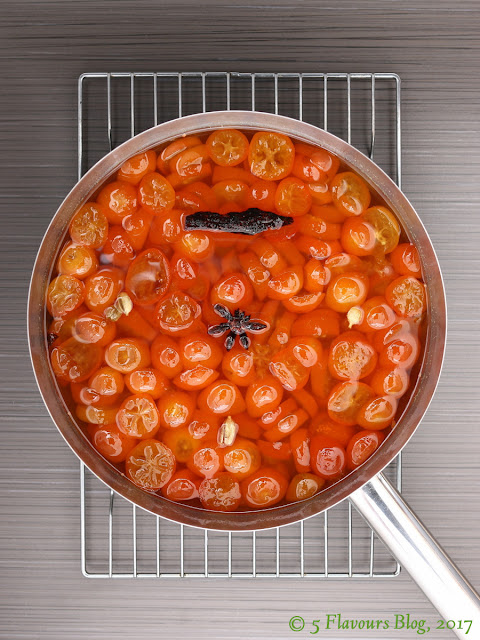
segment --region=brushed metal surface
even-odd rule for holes
[[[478,379],[480,371],[478,247],[480,235],[478,175],[480,167],[479,103],[480,47],[478,36],[480,13],[478,2],[436,1],[434,11],[430,2],[310,2],[241,3],[147,2],[66,2],[22,0],[3,4],[0,30],[1,114],[1,290],[0,320],[2,329],[0,394],[2,461],[0,468],[1,552],[0,637],[11,639],[110,638],[119,633],[128,638],[277,638],[306,637],[307,631],[294,635],[287,622],[295,613],[310,621],[338,611],[345,617],[391,618],[395,612],[426,618],[435,627],[437,615],[405,574],[391,582],[252,582],[200,581],[179,583],[88,581],[79,575],[78,470],[76,460],[58,436],[44,409],[29,366],[25,325],[26,289],[36,249],[52,214],[76,178],[76,77],[86,70],[204,69],[398,72],[403,79],[404,190],[419,212],[436,247],[445,278],[449,308],[449,339],[444,371],[432,406],[405,453],[404,495],[475,586],[480,584],[478,529],[480,523],[478,463],[480,448]],[[352,631],[320,631],[317,638],[352,638]],[[450,632],[431,630],[429,639],[453,637]],[[405,629],[393,635],[400,640],[415,637]],[[381,631],[363,637],[387,638]]]

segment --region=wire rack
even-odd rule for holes
[[[401,568],[348,501],[303,522],[262,532],[218,532],[201,530],[173,523],[139,509],[111,491],[81,464],[80,473],[81,505],[81,567],[84,576],[94,578],[178,578],[189,577],[298,578],[391,578],[399,574]],[[78,178],[103,155],[128,138],[158,123],[188,114],[223,109],[248,109],[278,113],[306,121],[342,137],[373,159],[401,186],[400,78],[394,74],[328,74],[189,72],[181,73],[86,73],[78,79]],[[401,491],[402,468],[400,454],[385,471],[387,475]]]

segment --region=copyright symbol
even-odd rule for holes
[[[289,621],[289,626],[292,631],[299,632],[303,630],[305,625],[305,623],[304,619],[300,616],[293,616]]]

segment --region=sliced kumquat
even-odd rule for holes
[[[120,431],[129,436],[142,439],[153,437],[160,427],[159,414],[153,398],[148,394],[134,394],[125,399],[116,415],[116,423]]]
[[[186,390],[201,390],[212,384],[219,376],[219,372],[209,367],[202,365],[195,365],[188,369],[186,369],[173,379],[173,382],[178,388]]]
[[[201,309],[198,303],[185,293],[181,292],[176,293],[172,292],[160,300],[155,309],[156,319],[159,327],[165,334],[179,337],[187,334],[198,327],[197,321],[201,314]]]
[[[426,307],[426,296],[425,287],[422,282],[412,276],[404,276],[395,280],[387,287],[385,295],[388,302],[397,314],[403,317],[415,318],[421,316]]]
[[[87,307],[83,304],[82,304],[74,310],[62,316],[56,318],[52,320],[48,327],[47,342],[50,347],[55,346],[72,336],[75,323],[80,316],[88,311]]]
[[[270,276],[270,272],[261,262],[257,255],[249,250],[237,256],[241,267],[252,283],[254,289],[255,295],[259,300],[264,300],[268,294],[268,283]]]
[[[361,305],[367,298],[369,283],[368,277],[362,273],[356,272],[349,272],[333,277],[327,288],[325,302],[328,307],[338,312],[347,312],[351,307]]]
[[[225,470],[231,473],[237,480],[241,480],[256,472],[261,467],[261,456],[258,447],[248,439],[237,437],[234,444],[222,449],[223,462]]]
[[[224,166],[235,166],[241,163],[247,158],[249,147],[249,143],[247,137],[240,131],[233,129],[221,129],[212,133],[208,138],[206,144],[208,155],[217,165]]]
[[[316,182],[307,182],[307,187],[312,197],[312,202],[313,206],[318,206],[327,205],[332,202],[332,194],[329,187],[329,183],[327,179],[322,179]]]
[[[316,214],[308,214],[301,217],[298,222],[298,229],[300,233],[327,241],[331,241],[340,239],[342,230],[342,226],[339,224],[326,221]]]
[[[406,393],[409,385],[409,376],[408,371],[404,368],[396,367],[398,368],[377,368],[370,380],[370,384],[375,393],[382,395],[388,395],[398,399]]]
[[[292,392],[302,388],[307,384],[309,377],[309,370],[295,355],[292,349],[288,347],[276,353],[273,357],[270,362],[269,368],[272,375],[276,377],[285,390]]]
[[[182,234],[174,245],[175,250],[197,263],[203,263],[212,255],[213,249],[213,243],[210,234],[203,231],[190,231]]]
[[[391,425],[393,419],[397,408],[397,402],[393,397],[387,396],[380,396],[366,403],[360,410],[357,416],[357,421],[360,426],[366,429],[377,430],[381,430],[386,428]]]
[[[319,407],[317,402],[312,394],[305,389],[300,389],[295,393],[295,398],[299,405],[305,409],[311,418],[315,417],[319,411]]]
[[[420,352],[420,347],[418,338],[411,333],[405,332],[397,336],[392,338],[383,348],[379,353],[379,364],[384,368],[395,367],[411,369],[418,359]]]
[[[98,269],[98,260],[94,250],[84,245],[78,245],[74,243],[68,243],[63,249],[58,260],[57,266],[59,273],[72,276],[82,280],[91,275]]]
[[[263,436],[267,441],[276,442],[280,441],[289,436],[297,429],[303,425],[308,419],[308,413],[303,409],[297,409],[297,410],[284,416],[278,420],[276,426],[264,432]]]
[[[358,381],[347,381],[339,384],[334,387],[328,399],[328,415],[332,420],[341,424],[352,425],[356,424],[358,414],[363,405],[373,398],[375,394],[371,388],[366,384]]]
[[[166,174],[171,171],[170,162],[187,149],[200,145],[202,142],[200,138],[196,136],[184,136],[174,141],[165,147],[158,156],[157,165],[158,170],[163,173]]]
[[[326,413],[321,413],[311,423],[309,427],[310,436],[321,435],[326,436],[333,439],[339,443],[345,448],[357,430],[356,426],[354,425],[341,424],[330,419]]]
[[[167,180],[174,190],[182,189],[203,180],[207,180],[211,177],[212,171],[212,167],[210,162],[202,162],[197,165],[197,173],[192,172],[185,176],[181,176],[177,171],[171,173],[167,176]],[[196,160],[194,157],[194,163]]]
[[[312,391],[316,400],[322,407],[326,407],[328,399],[333,388],[339,381],[333,378],[329,370],[328,363],[328,359],[325,354],[310,370],[310,379]]]
[[[107,240],[103,248],[103,255],[104,261],[112,264],[123,269],[128,268],[129,264],[135,257],[135,251],[131,241],[127,233],[123,227],[119,225],[115,225],[110,227],[108,234]]]
[[[338,380],[358,380],[366,377],[374,371],[377,363],[377,355],[373,347],[364,336],[361,332],[349,331],[340,335],[331,343],[329,353],[329,367],[331,375]]]
[[[229,512],[237,509],[241,501],[241,494],[239,482],[233,478],[231,473],[219,473],[211,478],[205,478],[201,483],[199,487],[199,496],[203,507],[215,511]]]
[[[290,437],[290,443],[294,464],[297,472],[302,473],[311,472],[311,467],[310,462],[311,458],[310,453],[310,436],[307,428],[300,428],[293,432]]]
[[[250,279],[241,273],[233,273],[222,277],[212,288],[210,298],[213,305],[220,304],[226,307],[231,311],[248,306],[252,300],[254,291]]]
[[[341,241],[342,247],[348,254],[360,257],[371,255],[375,252],[377,245],[374,227],[362,216],[356,216],[346,220],[342,227],[341,236]]]
[[[266,375],[249,386],[246,391],[245,398],[247,410],[250,416],[254,418],[260,417],[263,413],[271,411],[277,407],[281,402],[283,395],[283,390],[282,386],[276,378],[271,375]]]
[[[72,332],[72,335],[80,342],[96,344],[102,347],[110,343],[116,336],[117,331],[116,324],[102,315],[91,312],[86,312],[78,317],[75,321]]]
[[[114,303],[118,295],[123,290],[125,275],[123,271],[114,267],[104,267],[85,280],[85,305],[92,311],[99,313],[103,312],[106,308]]]
[[[332,194],[334,204],[341,212],[347,216],[357,216],[362,214],[369,206],[371,199],[371,194],[365,181],[359,176],[352,172],[344,172],[336,175],[332,181],[330,187]]]
[[[241,180],[250,185],[246,198],[246,205],[249,207],[258,208],[264,211],[273,211],[275,204],[275,194],[277,186],[275,182],[260,179],[256,179],[249,183],[245,178]]]
[[[118,413],[119,407],[117,406],[113,407],[107,406],[85,405],[77,405],[75,413],[78,419],[85,423],[97,425],[107,425],[114,422]]]
[[[376,246],[381,253],[388,254],[392,252],[398,245],[401,229],[394,215],[386,207],[376,205],[367,209],[363,215],[366,222],[372,226],[374,230]]]
[[[85,285],[77,278],[71,275],[60,275],[50,282],[47,292],[46,302],[49,313],[55,318],[64,316],[74,311],[81,305],[85,297]]]
[[[286,497],[289,502],[294,502],[310,498],[321,490],[325,483],[325,479],[310,473],[301,473],[293,477],[288,487]]]
[[[420,277],[421,275],[421,263],[417,248],[412,244],[408,243],[404,243],[398,245],[393,251],[390,256],[393,267],[398,274],[402,275]]]
[[[170,429],[174,429],[188,425],[192,417],[195,407],[195,397],[190,393],[179,390],[173,390],[168,393],[161,396],[157,403],[160,424],[163,428]]]
[[[143,489],[156,491],[168,483],[174,472],[176,466],[175,459],[170,449],[160,441],[152,439],[148,439],[139,443],[130,453],[126,461],[126,469],[127,477],[135,484]]]
[[[118,338],[110,343],[105,350],[104,358],[107,364],[112,368],[125,374],[142,367],[147,367],[150,363],[150,349],[148,343],[144,340],[136,338]]]
[[[383,296],[375,296],[368,299],[360,307],[352,307],[347,314],[347,319],[349,328],[357,329],[365,333],[382,330],[391,326],[396,321],[396,315],[394,311]]]
[[[324,299],[324,293],[320,292],[301,292],[297,295],[295,295],[283,301],[283,306],[289,311],[298,314],[306,314],[318,308]]]
[[[377,449],[383,441],[385,437],[382,431],[363,430],[357,433],[352,437],[346,449],[347,465],[349,470],[354,470],[365,462]]]
[[[158,370],[152,367],[148,368],[138,369],[130,373],[125,376],[125,383],[127,387],[132,394],[148,394],[154,399],[160,398],[169,388],[168,379]]]
[[[337,172],[340,165],[340,163],[337,157],[325,150],[310,144],[302,143],[296,143],[295,146],[296,154],[305,158],[312,167],[314,167],[321,172],[323,178],[330,181]]]
[[[146,175],[141,179],[138,190],[140,203],[145,209],[154,215],[159,215],[173,208],[175,203],[175,193],[174,189],[168,180],[163,176],[155,171]]]
[[[163,434],[162,438],[164,442],[171,450],[177,462],[186,463],[191,457],[201,446],[201,441],[193,437],[187,426],[174,429],[169,429]]]
[[[155,171],[157,158],[156,153],[152,150],[148,150],[148,151],[138,154],[128,159],[120,168],[117,175],[118,180],[137,185],[146,174]]]
[[[316,338],[308,336],[292,337],[287,346],[290,349],[294,357],[305,367],[309,369],[315,365],[322,359],[323,349],[321,342]]]
[[[246,200],[249,189],[247,183],[237,180],[224,180],[213,185],[213,191],[220,206],[227,203],[229,207],[232,203],[246,209]]]
[[[141,251],[145,244],[149,234],[153,218],[151,213],[143,209],[139,209],[139,210],[124,217],[122,221],[122,226],[126,233],[130,243],[135,252]]]
[[[310,335],[317,338],[326,339],[332,339],[339,335],[340,331],[340,316],[336,311],[329,309],[320,309],[301,316],[292,324],[292,336]]]
[[[275,300],[285,300],[294,296],[302,289],[303,283],[303,269],[301,265],[297,265],[288,268],[281,272],[277,275],[270,278],[268,282],[268,293],[269,297]]]
[[[223,457],[215,440],[207,440],[201,443],[201,447],[193,453],[187,461],[187,467],[194,473],[203,478],[212,478],[219,472],[223,471]]]
[[[326,267],[325,264],[318,260],[312,258],[304,265],[304,287],[307,292],[314,293],[322,292],[324,288],[328,283],[330,279],[330,273]]]
[[[157,332],[147,320],[143,317],[141,312],[134,307],[128,315],[122,314],[116,323],[118,331],[127,337],[141,338],[151,342],[156,338]]]
[[[183,366],[186,368],[199,364],[216,369],[222,360],[223,352],[214,338],[208,335],[200,333],[194,333],[182,338],[179,341],[180,354]]]
[[[102,247],[107,239],[108,231],[108,221],[105,209],[103,206],[95,202],[88,202],[77,211],[70,222],[69,229],[70,235],[73,242],[78,244],[87,246],[93,249],[98,249]]]
[[[162,487],[161,492],[164,497],[177,502],[182,502],[198,498],[199,494],[199,488],[201,481],[195,474],[188,469],[182,469],[174,473],[168,483]]]
[[[52,368],[57,378],[64,382],[80,382],[89,378],[100,366],[102,359],[102,348],[97,345],[89,343],[82,343],[72,337],[52,349],[50,357]]]
[[[327,436],[317,435],[312,437],[310,445],[311,460],[312,470],[319,476],[325,480],[336,480],[340,478],[344,475],[346,468],[346,453],[344,448],[334,439]]]
[[[209,411],[208,412],[199,410],[195,410],[188,425],[188,429],[193,438],[200,440],[215,438],[221,422],[221,417],[216,415]]]
[[[312,197],[305,183],[297,178],[293,177],[282,179],[278,186],[275,195],[275,207],[280,214],[293,217],[305,215],[309,211],[312,204]]]
[[[170,169],[181,178],[185,178],[196,177],[204,171],[204,166],[208,160],[207,145],[200,144],[184,151],[177,155],[174,159],[170,161]]]
[[[254,357],[252,353],[240,346],[234,346],[232,350],[228,351],[224,356],[222,362],[222,371],[226,378],[235,384],[242,387],[251,385],[256,380],[256,373],[254,363]]]
[[[214,166],[212,174],[212,185],[225,181],[237,181],[249,185],[249,194],[251,191],[251,186],[256,180],[249,171],[237,166]],[[270,185],[273,183],[265,183]],[[215,193],[213,189],[211,193]],[[248,202],[246,206],[250,206]]]
[[[282,134],[273,132],[256,132],[252,138],[249,148],[248,158],[250,170],[253,175],[259,178],[270,181],[275,180],[280,180],[287,177],[291,171],[293,166],[295,154],[295,148],[290,138]]]
[[[220,379],[216,381],[201,392],[198,399],[198,405],[201,410],[206,411],[210,411],[215,414],[221,416],[236,415],[245,411],[245,401],[237,386],[233,383],[227,380]]]
[[[248,506],[254,509],[261,509],[273,506],[281,501],[285,496],[288,486],[288,480],[281,472],[271,467],[261,467],[256,473],[242,481],[241,486],[242,496]]]
[[[148,242],[154,245],[162,246],[165,243],[174,243],[181,239],[183,232],[183,222],[184,214],[182,210],[176,209],[171,209],[159,216],[154,216],[150,229],[148,237]]]
[[[126,182],[119,181],[115,181],[104,187],[97,196],[97,203],[102,206],[102,211],[105,215],[110,223],[116,225],[121,224],[124,217],[135,212],[138,206],[137,190],[133,185]]]
[[[170,270],[168,262],[164,253],[156,248],[151,248],[144,251],[140,254],[130,263],[126,277],[125,284],[127,291],[132,297],[135,303],[142,305],[151,305],[156,303],[167,290],[170,282]]]
[[[258,448],[264,457],[278,461],[285,461],[290,459],[291,455],[291,447],[289,442],[284,441],[272,442],[264,440],[259,440],[257,443]]]
[[[277,276],[286,269],[288,265],[285,259],[279,254],[271,243],[261,238],[257,238],[252,242],[251,247],[252,250],[259,259],[261,263],[273,276]]]
[[[87,431],[93,445],[102,456],[111,462],[116,463],[124,462],[130,453],[137,444],[138,440],[122,433],[115,424],[103,425],[105,424],[89,424]]]
[[[292,326],[296,318],[295,314],[289,311],[284,311],[281,315],[273,330],[273,331],[269,338],[268,342],[272,349],[277,350],[283,348],[289,342]]]

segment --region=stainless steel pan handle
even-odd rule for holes
[[[477,636],[480,632],[480,597],[409,507],[400,495],[383,474],[378,474],[365,485],[351,494],[350,499],[356,508],[426,595],[438,611],[444,620],[473,620],[471,632],[468,636],[465,629],[455,629],[454,633],[460,638],[468,640]]]

